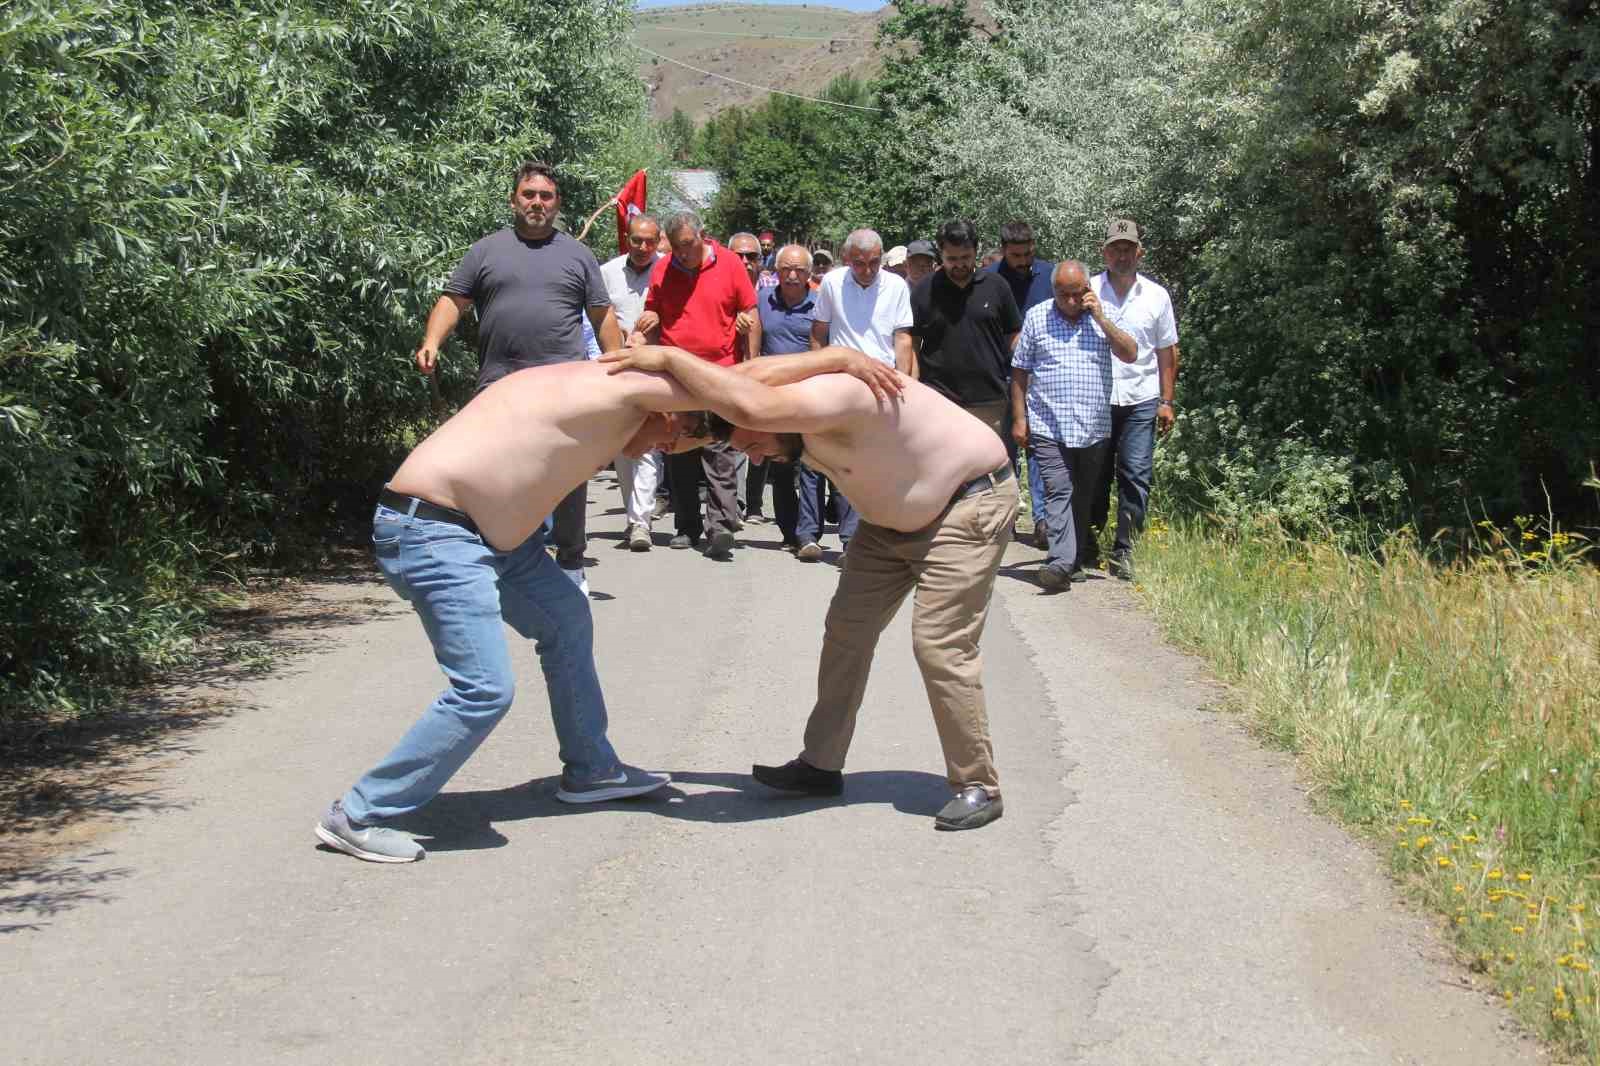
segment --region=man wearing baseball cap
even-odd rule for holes
[[[938,251],[932,241],[919,239],[911,242],[907,247],[907,256],[905,264],[905,277],[909,286],[913,288],[925,278],[931,275],[938,267]]]
[[[896,245],[884,253],[882,268],[887,271],[903,278],[906,276],[907,247],[903,245]]]
[[[1153,476],[1153,457],[1156,434],[1169,431],[1175,419],[1174,391],[1179,359],[1178,335],[1169,291],[1137,269],[1144,252],[1139,227],[1132,219],[1121,218],[1110,221],[1102,251],[1107,270],[1093,277],[1091,284],[1107,317],[1136,340],[1139,349],[1133,363],[1113,362],[1111,453],[1092,496],[1091,527],[1104,528],[1109,516],[1109,493],[1112,476],[1117,480],[1119,502],[1115,537],[1109,568],[1113,575],[1131,581],[1133,541],[1143,528]]]

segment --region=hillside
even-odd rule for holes
[[[860,13],[822,5],[710,4],[644,10],[637,13],[635,40],[643,47],[698,68],[760,86],[767,86],[807,95],[817,95],[834,77],[847,73],[863,78],[877,72],[879,61],[873,47],[878,26],[887,11]],[[641,53],[639,70],[651,93],[653,114],[664,118],[680,107],[698,124],[725,107],[759,105],[768,95],[762,90],[743,87]],[[801,39],[784,39],[760,35],[785,35]]]

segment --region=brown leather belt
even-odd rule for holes
[[[400,513],[455,525],[480,536],[479,530],[472,518],[464,512],[434,504],[422,499],[399,493],[386,487],[380,492],[379,503]]]

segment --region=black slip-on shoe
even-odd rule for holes
[[[1125,554],[1115,554],[1110,557],[1109,564],[1109,572],[1115,577],[1125,581],[1131,581],[1134,576],[1133,564],[1130,556]]]
[[[1003,814],[1003,804],[1000,796],[992,796],[981,786],[969,786],[958,793],[940,810],[935,819],[935,829],[953,831],[980,828],[998,819]]]
[[[1084,565],[1077,565],[1068,574],[1068,580],[1072,583],[1082,583],[1089,580],[1089,571]]]
[[[798,757],[780,766],[752,765],[752,777],[757,781],[775,790],[818,796],[837,796],[843,794],[842,772],[821,770]]]

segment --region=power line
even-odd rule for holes
[[[805,95],[759,85],[700,68],[654,51],[634,42],[633,46],[644,53],[707,76],[720,79],[734,84],[764,92],[795,98],[815,103],[862,111],[883,112],[881,108],[852,104]]]
[[[819,36],[749,33],[744,33],[729,31],[715,31],[684,27],[665,25],[658,26],[653,25],[649,28],[667,32],[694,33],[726,37],[810,41],[835,41],[872,43],[872,38],[833,36]]]

